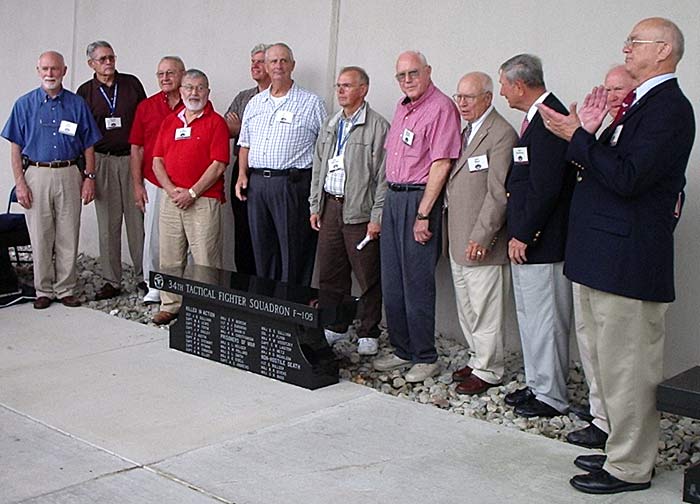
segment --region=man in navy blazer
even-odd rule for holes
[[[663,375],[663,354],[666,308],[674,300],[673,233],[681,211],[686,168],[695,135],[694,113],[691,105],[680,89],[674,72],[684,50],[683,35],[675,24],[663,18],[649,18],[637,23],[624,45],[625,67],[640,84],[627,100],[632,105],[596,140],[594,133],[599,127],[606,112],[604,89],[597,88],[587,97],[578,116],[573,105],[568,118],[545,107],[540,108],[549,129],[570,142],[566,156],[578,168],[577,183],[572,203],[566,257],[566,275],[580,286],[580,310],[592,353],[592,366],[610,427],[604,455],[579,456],[574,463],[590,473],[575,476],[570,482],[576,489],[589,493],[611,493],[649,488],[656,456],[659,433],[659,415],[655,407],[655,390]]]
[[[571,285],[563,273],[563,266],[569,207],[574,184],[574,172],[567,168],[565,157],[567,143],[547,130],[537,109],[537,104],[544,103],[566,115],[566,109],[554,95],[546,90],[541,62],[535,55],[521,54],[511,58],[501,66],[499,80],[501,87],[500,94],[505,97],[511,107],[526,113],[517,145],[513,149],[512,163],[506,185],[508,199],[507,208],[508,254],[512,264],[511,268],[517,315],[520,332],[527,387],[509,394],[505,398],[507,404],[515,406],[515,413],[523,417],[554,416],[565,413],[568,408],[568,393],[567,386],[572,303]]]

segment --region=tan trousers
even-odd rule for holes
[[[221,205],[218,200],[206,197],[199,198],[186,210],[179,209],[163,190],[161,198],[159,228],[160,226],[160,266],[162,270],[178,274],[182,274],[187,263],[188,248],[191,253],[194,264],[221,268],[222,262],[221,218]],[[161,291],[161,310],[173,313],[178,313],[181,305],[181,296]]]
[[[121,249],[122,227],[122,217],[125,223],[129,250],[136,277],[142,277],[142,263],[144,234],[143,215],[135,204],[133,187],[129,165],[129,156],[114,156],[96,153],[96,191],[95,204],[99,236],[100,263],[103,279],[114,286],[119,287],[122,277]]]
[[[590,413],[593,417],[592,424],[608,434],[610,430],[607,417],[602,403],[598,389],[598,384],[595,378],[592,366],[592,349],[588,346],[593,335],[585,333],[592,328],[582,322],[583,316],[581,312],[580,293],[580,284],[573,283],[572,287],[574,307],[574,314],[577,342],[582,366],[589,390],[589,397]]]
[[[585,327],[583,337],[591,351],[591,363],[594,379],[598,384],[599,395],[610,426],[610,431],[605,450],[608,457],[603,468],[614,476],[624,481],[638,483],[650,481],[656,458],[659,435],[659,415],[655,403],[656,389],[663,376],[663,353],[665,334],[665,314],[669,304],[644,301],[618,296],[579,285],[579,297],[581,322]]]
[[[73,166],[58,168],[29,167],[25,173],[25,178],[32,193],[32,207],[26,210],[26,217],[33,255],[34,283],[37,296],[55,297],[60,298],[75,295],[76,277],[76,263],[80,226],[82,177],[77,167]]]
[[[473,374],[485,382],[496,384],[501,383],[504,372],[504,322],[505,304],[510,286],[510,277],[507,265],[463,266],[456,263],[450,255],[451,268],[460,325],[469,347],[470,357],[467,365],[473,369]]]

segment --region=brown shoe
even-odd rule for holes
[[[466,380],[472,373],[472,368],[468,366],[463,367],[457,370],[452,373],[452,377],[453,381],[458,382],[462,382]]]
[[[48,308],[51,304],[53,300],[50,298],[45,296],[41,296],[39,297],[38,297],[34,300],[33,305],[34,309],[44,309]]]
[[[121,289],[113,287],[110,283],[105,283],[101,289],[97,292],[95,296],[95,300],[104,300],[113,298],[121,294]]]
[[[59,300],[64,306],[69,307],[79,307],[83,304],[81,302],[76,296],[70,295],[71,296],[67,296],[60,299]]]
[[[461,383],[457,385],[455,391],[459,394],[471,395],[483,393],[490,388],[499,386],[501,384],[492,384],[484,381],[472,374],[468,377]]]
[[[178,313],[173,313],[165,311],[158,311],[153,317],[151,321],[157,325],[163,325],[168,324],[172,321],[178,317]]]

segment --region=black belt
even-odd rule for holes
[[[335,195],[330,193],[324,192],[326,198],[329,199],[333,200],[337,202],[342,203],[344,202],[344,196],[342,195]]]
[[[400,192],[417,191],[425,189],[425,184],[408,184],[388,183],[388,188],[393,191]]]
[[[130,150],[121,150],[117,151],[95,151],[98,153],[103,155],[119,157],[128,156],[130,155]]]
[[[287,169],[271,169],[253,168],[249,168],[249,171],[254,174],[259,174],[266,178],[282,176],[287,176],[293,172],[300,172],[304,169],[293,168]]]
[[[77,159],[72,160],[44,162],[40,162],[27,159],[28,166],[44,167],[49,168],[61,168],[71,166],[77,164]]]

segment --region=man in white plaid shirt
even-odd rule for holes
[[[255,259],[257,275],[289,283],[308,286],[311,281],[315,256],[316,235],[310,227],[308,200],[315,143],[321,126],[327,115],[324,104],[320,97],[298,86],[291,78],[295,63],[292,51],[284,42],[269,46],[265,54],[265,67],[271,78],[271,86],[251,99],[245,110],[239,138],[239,174],[236,186],[236,197],[248,201],[248,216]]]

